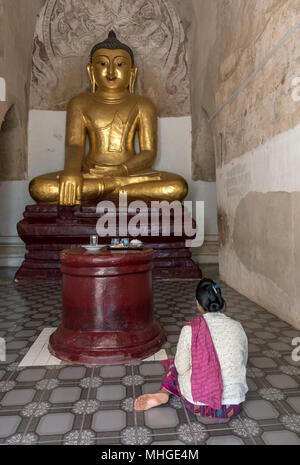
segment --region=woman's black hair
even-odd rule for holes
[[[212,280],[207,278],[200,281],[197,287],[196,292],[196,299],[203,309],[207,312],[215,313],[220,311],[224,308],[225,304],[225,300],[223,299],[219,285]]]

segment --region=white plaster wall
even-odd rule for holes
[[[16,225],[21,218],[26,205],[34,203],[28,192],[28,184],[32,178],[41,174],[63,169],[64,163],[64,146],[66,113],[61,111],[31,110],[29,114],[28,137],[28,181],[13,181],[0,183],[0,242],[13,243],[21,242],[17,236]],[[159,153],[155,168],[180,174],[186,179],[190,190],[187,200],[200,200],[205,201],[205,235],[211,235],[215,238],[218,233],[216,207],[216,187],[215,183],[196,182],[191,179],[191,117],[180,117],[176,118],[159,118]]]
[[[296,253],[295,237],[278,237],[278,247],[281,240],[290,242],[291,249],[295,251],[286,257],[286,268],[281,270],[283,274],[289,273],[293,288],[292,292],[287,293],[269,278],[248,270],[242,263],[234,250],[233,239],[233,233],[234,221],[238,207],[242,199],[250,192],[262,193],[279,192],[295,193],[300,191],[300,157],[299,153],[300,145],[300,124],[292,129],[280,134],[269,140],[263,145],[217,169],[217,188],[218,206],[221,211],[226,213],[226,222],[229,228],[226,243],[221,247],[219,256],[221,277],[239,292],[291,324],[300,330],[300,304],[297,298],[299,284],[297,280],[298,271]],[[293,225],[295,218],[291,217],[290,220]],[[278,215],[282,214],[278,210]]]
[[[242,197],[251,191],[255,191],[263,193],[280,191],[291,192],[300,191],[300,157],[299,153],[300,143],[300,124],[295,127],[270,139],[264,144],[223,166],[217,170],[219,186],[217,191],[221,194],[217,200],[221,203],[229,203],[232,208],[236,207]],[[227,191],[227,201],[224,200],[224,191]]]
[[[2,77],[0,77],[0,101],[6,101],[6,83],[4,78]]]

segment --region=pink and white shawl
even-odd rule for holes
[[[221,369],[217,353],[214,346],[209,329],[204,317],[200,315],[200,317],[193,319],[188,325],[192,327],[192,337],[191,350],[192,364],[191,385],[191,389],[194,402],[200,402],[216,410],[221,409],[222,405],[223,383]]]

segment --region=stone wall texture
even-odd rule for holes
[[[300,133],[300,100],[294,98],[296,78],[300,76],[300,26],[300,0],[194,0],[198,26],[193,28],[192,71],[192,107],[199,110],[193,112],[193,163],[194,178],[211,181],[216,171],[220,244],[220,269],[222,278],[240,292],[294,325],[300,329],[300,271],[299,213],[300,179],[299,173],[300,165],[299,147]]]
[[[104,40],[112,28],[120,40],[126,43],[133,49],[139,70],[136,88],[137,93],[150,97],[158,108],[159,116],[185,116],[190,114],[190,87],[188,57],[187,30],[190,22],[181,20],[179,13],[181,3],[175,0],[100,0],[47,0],[41,12],[35,31],[32,71],[31,98],[31,109],[65,110],[67,103],[73,96],[89,90],[89,83],[86,68],[90,51],[95,44]],[[184,18],[188,17],[188,13],[192,7],[191,1],[187,0]]]
[[[25,179],[27,171],[27,133],[28,107],[32,54],[33,38],[37,15],[45,0],[0,0],[0,77],[5,79],[6,95],[6,100],[0,103],[0,180]]]

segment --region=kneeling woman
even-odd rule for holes
[[[175,359],[170,359],[163,362],[165,375],[158,393],[140,396],[135,402],[135,410],[146,410],[167,403],[171,394],[182,398],[187,408],[197,415],[214,418],[230,418],[236,416],[241,410],[248,388],[246,382],[246,367],[248,355],[248,344],[247,337],[241,324],[221,313],[225,306],[220,287],[210,279],[204,279],[199,282],[196,292],[196,303],[201,316],[193,320],[182,328],[177,347]]]

